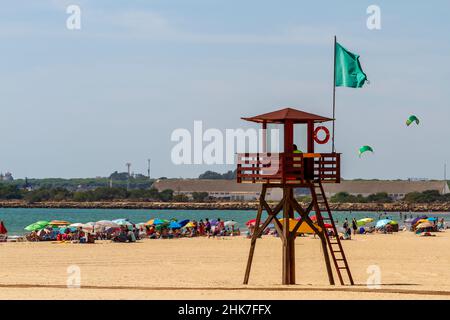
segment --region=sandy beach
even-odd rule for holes
[[[250,241],[242,237],[229,237],[221,239],[187,238],[172,240],[144,240],[138,243],[113,243],[105,241],[90,245],[45,242],[35,243],[0,243],[0,299],[450,299],[450,231],[437,233],[435,237],[419,237],[409,231],[395,234],[358,235],[352,240],[343,243],[356,284],[355,286],[329,286],[319,241],[310,237],[296,239],[296,286],[281,286],[281,242],[278,238],[268,237],[258,240],[249,286],[242,285],[245,267]],[[381,285],[379,289],[369,289],[366,284],[369,276],[366,269],[371,265],[378,265],[381,271]],[[68,267],[72,265],[79,266],[81,273],[81,288],[67,288]]]

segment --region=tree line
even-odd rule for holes
[[[70,201],[85,202],[100,201],[123,200],[160,201],[166,202],[174,199],[174,192],[170,189],[159,191],[155,188],[145,189],[134,189],[128,190],[122,187],[116,187],[112,188],[106,187],[100,187],[90,190],[73,191],[60,187],[53,188],[45,187],[33,190],[24,189],[14,185],[10,185],[0,184],[0,200],[24,200],[30,203],[46,201]]]
[[[390,203],[394,200],[385,192],[373,194],[367,196],[359,195],[352,195],[347,192],[340,192],[330,197],[330,202],[339,203]],[[409,203],[419,203],[450,202],[450,194],[441,194],[436,190],[430,190],[422,192],[414,192],[406,194],[402,200]]]

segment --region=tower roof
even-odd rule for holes
[[[318,123],[323,122],[332,121],[333,119],[309,113],[288,107],[275,111],[248,118],[242,118],[243,120],[255,122],[260,123],[284,123],[288,120],[291,120],[295,123],[306,123],[312,121]]]

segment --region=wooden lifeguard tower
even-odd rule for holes
[[[253,235],[245,273],[244,284],[248,284],[256,241],[272,221],[282,241],[282,284],[295,284],[295,241],[297,232],[304,222],[316,233],[320,239],[330,285],[335,285],[330,255],[341,286],[345,284],[343,274],[347,274],[350,285],[354,284],[353,280],[326,197],[322,183],[340,183],[340,154],[335,152],[329,153],[315,153],[314,149],[316,141],[323,143],[329,139],[329,133],[322,125],[315,128],[315,124],[332,121],[332,119],[290,108],[280,110],[249,118],[241,119],[262,124],[263,131],[267,129],[267,124],[282,124],[284,128],[284,152],[278,153],[266,153],[267,136],[263,140],[263,153],[246,153],[238,154],[237,171],[237,183],[261,183],[262,187]],[[307,152],[303,153],[294,152],[294,124],[307,124]],[[268,188],[280,188],[284,191],[282,199],[273,209],[269,206],[265,199]],[[294,188],[309,188],[312,200],[305,209],[296,200],[294,196]],[[323,140],[319,140],[317,136],[318,130],[325,130],[327,137]],[[335,237],[330,237],[324,223],[330,224]],[[261,220],[263,210],[269,215],[263,223]],[[308,216],[314,210],[316,217],[315,222]],[[295,212],[299,214],[300,220],[295,220]],[[281,212],[283,218],[281,222],[277,215]]]

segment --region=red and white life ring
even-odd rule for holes
[[[330,134],[329,129],[323,126],[317,126],[314,131],[313,138],[318,144],[325,144],[329,141],[330,137]],[[323,130],[325,134],[325,136],[321,141],[318,137],[318,133],[322,130]]]

